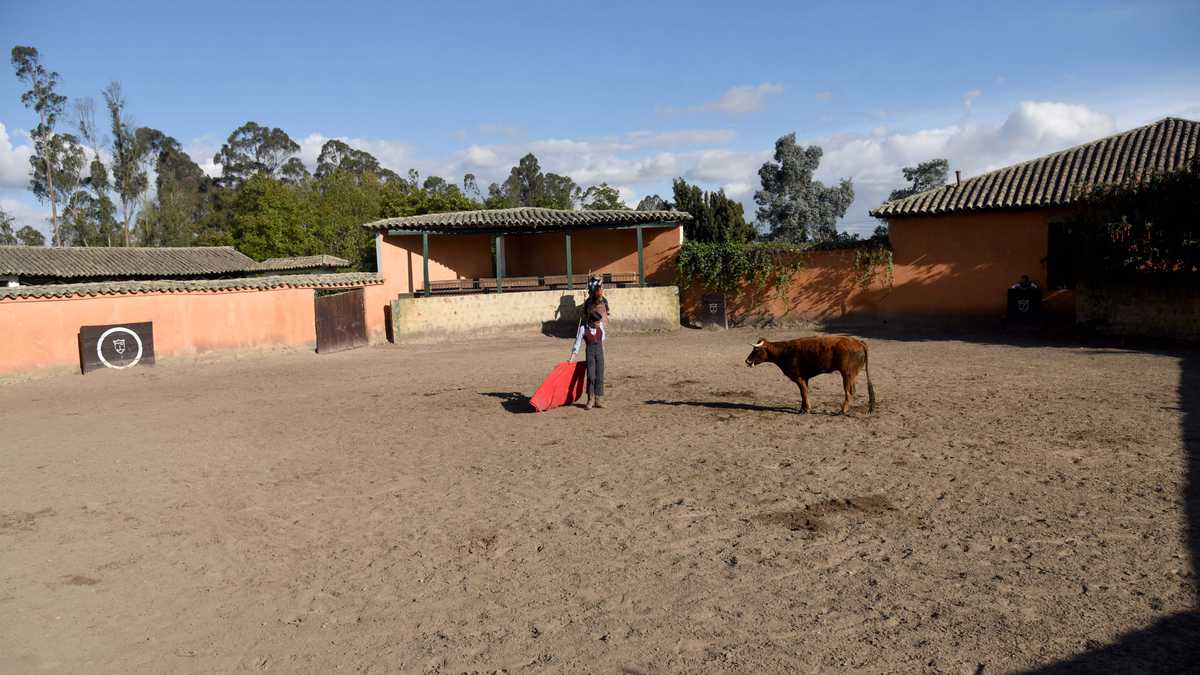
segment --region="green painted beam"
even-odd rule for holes
[[[503,293],[503,279],[505,275],[504,235],[497,235],[495,238],[497,285],[497,293]]]
[[[644,247],[642,227],[636,227],[638,263],[638,270],[639,286],[644,287],[646,283],[644,267]]]
[[[571,230],[565,231],[565,254],[566,264],[567,290],[573,290],[573,267],[572,240]]]
[[[422,250],[423,254],[422,258],[423,274],[423,294],[427,296],[431,295],[431,291],[429,269],[429,233],[422,233]]]

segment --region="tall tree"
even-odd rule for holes
[[[14,245],[18,243],[13,230],[14,218],[0,208],[0,245]]]
[[[678,178],[673,181],[673,190],[676,210],[692,214],[693,220],[685,224],[685,237],[690,240],[708,242],[750,242],[756,237],[757,233],[753,225],[745,221],[743,204],[727,197],[721,189],[715,192],[705,192],[698,186],[688,184],[684,179]]]
[[[55,91],[60,78],[57,72],[48,71],[41,62],[38,49],[27,46],[15,46],[11,52],[11,61],[18,79],[30,87],[21,97],[22,104],[38,113],[39,123],[32,133],[35,153],[31,161],[41,161],[43,175],[48,184],[44,193],[50,199],[52,234],[54,244],[59,244],[58,193],[53,184],[55,171],[50,165],[51,160],[49,147],[55,137],[54,128],[58,117],[62,112],[67,99]]]
[[[581,196],[581,190],[571,178],[551,173],[543,173],[535,155],[530,153],[520,159],[518,165],[513,167],[508,178],[501,184],[492,184],[489,188],[489,194],[486,204],[489,208],[507,208],[529,206],[564,209],[572,209]]]
[[[280,179],[287,183],[297,185],[305,183],[312,178],[307,168],[298,157],[290,157],[280,169]]]
[[[778,139],[775,146],[774,161],[765,162],[758,172],[763,188],[755,193],[755,201],[758,205],[757,218],[770,227],[769,237],[776,240],[795,243],[830,239],[836,237],[836,223],[846,212],[853,200],[854,192],[850,179],[843,179],[837,186],[828,187],[812,179],[824,152],[817,146],[799,147],[794,132]]]
[[[17,243],[20,245],[35,247],[45,246],[45,236],[39,231],[30,226],[26,225],[16,232]]]
[[[144,209],[138,222],[138,241],[144,245],[161,246],[194,246],[200,239],[202,227],[212,211],[211,193],[214,188],[212,181],[183,149],[177,140],[156,129],[144,127],[138,129],[137,134],[153,160],[155,172],[155,200]]]
[[[889,201],[903,198],[945,185],[948,173],[948,160],[939,158],[920,163],[914,167],[903,167],[902,172],[905,179],[911,185],[892,191],[889,197]]]
[[[76,137],[71,134],[54,134],[44,146],[42,150],[43,156],[30,156],[31,171],[30,188],[38,201],[65,205],[61,217],[52,222],[57,223],[52,232],[52,241],[59,246],[63,245],[63,225],[67,216],[75,218],[76,214],[68,212],[70,207],[78,202],[74,197],[82,179],[82,172],[86,163],[86,153]]]
[[[622,201],[618,189],[603,182],[598,186],[591,186],[581,196],[581,208],[587,210],[629,210],[628,206]]]
[[[368,152],[354,148],[342,141],[335,139],[331,139],[322,146],[314,176],[319,179],[326,177],[335,171],[344,171],[360,177],[368,173],[384,180],[396,180],[400,177],[394,172],[385,168],[379,163],[378,159]]]
[[[123,241],[125,246],[130,246],[131,224],[149,187],[146,163],[149,150],[136,133],[136,129],[127,118],[125,99],[119,83],[113,81],[103,92],[110,119],[112,139],[112,167],[113,185],[121,202]]]
[[[466,173],[463,178],[463,193],[469,198],[475,201],[483,201],[476,177],[473,173]]]
[[[110,196],[110,178],[101,153],[103,143],[95,118],[95,103],[90,97],[76,100],[74,109],[76,126],[83,144],[91,153],[87,174],[81,181],[88,191],[76,193],[68,207],[73,212],[63,239],[70,245],[95,246],[112,246],[118,241],[119,229],[115,221],[115,207]]]
[[[299,145],[281,129],[261,126],[251,120],[233,132],[213,159],[214,163],[222,165],[221,184],[230,187],[236,187],[253,176],[260,173],[277,178],[288,160],[299,151]]]
[[[643,197],[638,203],[635,210],[640,211],[648,211],[669,210],[672,205],[656,194]]]

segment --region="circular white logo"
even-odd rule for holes
[[[143,347],[140,338],[134,331],[124,327],[113,327],[103,332],[97,342],[97,355],[99,359],[106,367],[116,369],[125,369],[136,365],[141,359],[143,352]],[[105,357],[103,353],[103,346],[106,339],[112,334],[117,332],[126,333],[132,337],[137,347],[136,353],[130,362],[123,365],[115,365],[109,362]],[[114,344],[114,348],[119,354],[123,354],[125,350],[124,338],[114,339],[114,343],[120,342],[120,344]]]

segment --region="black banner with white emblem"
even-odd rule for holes
[[[728,323],[726,311],[726,300],[724,295],[720,294],[707,294],[702,296],[702,308],[700,322],[703,327],[710,327],[724,329],[728,329]]]
[[[154,365],[155,359],[152,322],[133,323],[101,326],[81,326],[78,335],[81,373],[85,373],[102,368],[123,369],[144,365]]]

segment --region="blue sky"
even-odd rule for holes
[[[1200,119],[1200,2],[1103,3],[922,3],[915,10],[898,3],[499,3],[176,3],[22,3],[0,0],[0,46],[36,45],[48,66],[62,74],[63,94],[96,97],[110,79],[122,82],[135,121],[175,136],[205,168],[228,133],[249,119],[282,128],[303,145],[302,156],[311,166],[324,139],[346,138],[400,172],[413,168],[457,181],[469,170],[484,184],[502,177],[519,156],[533,150],[546,169],[569,174],[584,186],[604,181],[620,187],[631,204],[648,193],[668,194],[673,176],[724,189],[751,207],[758,166],[770,156],[775,138],[788,132],[826,149],[820,179],[852,178],[859,194],[842,227],[867,233],[875,225],[865,213],[901,182],[900,167],[940,155],[968,176],[1171,115]],[[9,69],[0,79],[0,207],[43,230],[44,208],[26,190],[32,114],[18,102],[22,88]]]

